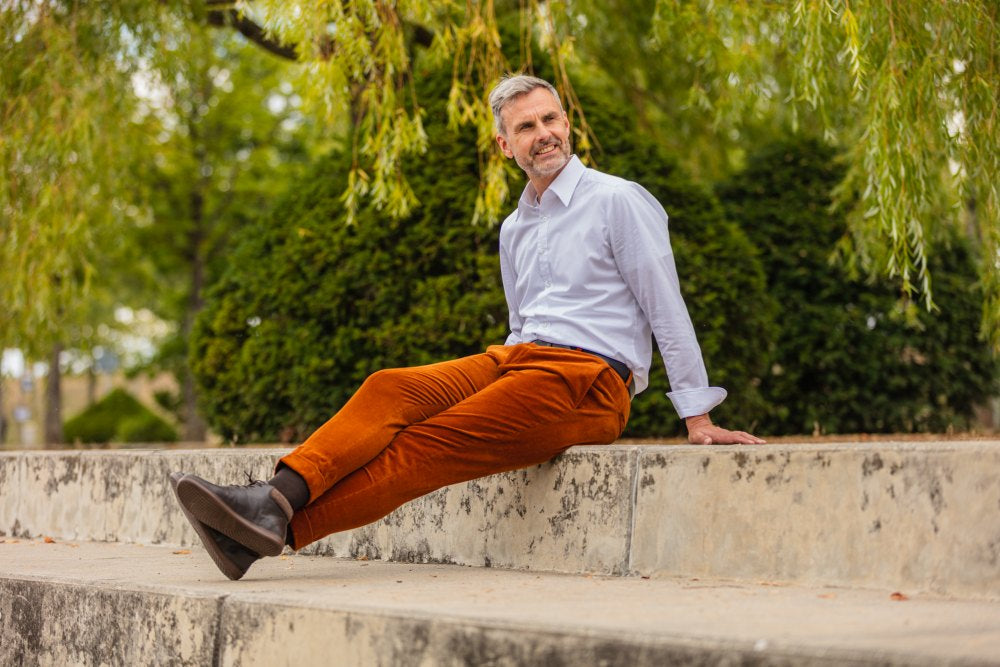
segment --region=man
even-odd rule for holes
[[[662,207],[642,186],[586,168],[571,152],[569,123],[554,87],[539,78],[515,75],[500,82],[490,94],[500,150],[523,169],[530,180],[517,206],[500,230],[501,272],[510,314],[510,334],[504,346],[491,346],[482,354],[416,368],[383,370],[371,375],[337,414],[279,462],[274,478],[241,486],[219,487],[195,476],[176,473],[170,478],[182,507],[216,564],[230,578],[238,580],[258,557],[279,554],[286,543],[296,549],[332,533],[361,526],[381,518],[405,502],[443,486],[547,461],[572,445],[613,443],[626,425],[631,397],[646,387],[651,355],[651,335],[656,335],[672,385],[671,400],[687,426],[691,443],[763,443],[751,434],[715,427],[707,413],[726,398],[726,390],[708,385],[704,364],[679,288]]]

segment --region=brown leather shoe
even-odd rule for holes
[[[182,511],[191,524],[213,561],[222,572],[231,580],[240,580],[252,564],[261,558],[261,556],[237,542],[200,521],[189,512],[182,502],[180,504]],[[170,483],[176,495],[178,484],[185,474],[180,472],[170,474]]]
[[[291,506],[282,494],[272,486],[259,480],[243,486],[232,485],[222,486],[214,485],[199,477],[190,474],[182,477],[177,484],[177,496],[182,506],[198,520],[261,556],[277,556],[284,548],[288,525],[293,514]]]

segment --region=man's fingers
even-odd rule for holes
[[[737,432],[737,434],[740,438],[739,443],[742,444],[766,444],[764,440],[753,435],[745,432]]]
[[[741,431],[729,431],[720,427],[716,427],[709,432],[701,431],[700,430],[690,434],[689,439],[693,444],[707,445],[716,444],[766,444],[766,441],[749,433]]]

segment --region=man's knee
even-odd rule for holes
[[[372,391],[381,393],[392,392],[396,392],[405,387],[408,382],[412,377],[412,369],[404,368],[393,368],[379,370],[369,375],[362,385],[361,390],[366,391]]]

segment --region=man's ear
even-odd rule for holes
[[[501,133],[496,136],[496,140],[503,154],[508,158],[513,158],[513,152],[510,148],[508,143],[506,139]]]

